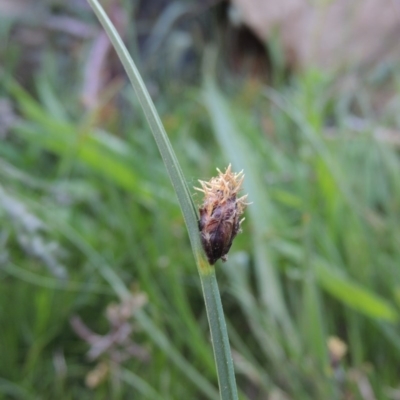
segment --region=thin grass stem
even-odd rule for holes
[[[202,286],[210,328],[215,360],[216,361],[218,378],[221,400],[234,400],[238,398],[230,346],[217,282],[214,267],[210,265],[205,257],[201,244],[199,235],[197,211],[192,199],[191,194],[176,156],[155,107],[137,68],[117,31],[107,16],[105,12],[97,0],[88,0],[98,18],[110,39],[124,67],[140,102],[158,147],[177,196],[187,227],[192,248],[201,280]]]

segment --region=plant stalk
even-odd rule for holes
[[[200,273],[200,276],[203,292],[211,334],[212,345],[214,350],[214,356],[217,368],[219,387],[221,399],[228,400],[238,399],[238,395],[237,391],[232,358],[228,335],[222,305],[220,294],[216,277],[215,269],[212,266],[207,273]]]
[[[215,270],[207,261],[202,248],[198,226],[198,219],[197,212],[180,166],[174,151],[150,96],[138,70],[116,29],[97,0],[88,0],[88,1],[106,32],[116,51],[125,69],[139,100],[156,142],[177,196],[187,227],[192,248],[201,280],[202,287],[205,300],[207,314],[210,326],[214,356],[217,368],[220,396],[222,400],[237,400],[238,398],[231,353],[221,300],[216,279]]]

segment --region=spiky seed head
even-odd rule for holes
[[[200,214],[199,227],[203,247],[211,266],[220,258],[225,261],[235,236],[239,233],[241,224],[244,219],[239,219],[248,204],[246,201],[248,195],[237,197],[242,185],[244,178],[243,171],[236,173],[232,172],[230,164],[223,173],[218,169],[218,176],[214,177],[209,181],[203,181],[199,180],[201,188],[194,188],[204,193],[203,203],[199,209]]]

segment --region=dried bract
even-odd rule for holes
[[[237,195],[240,190],[244,178],[243,171],[236,173],[231,172],[231,165],[229,165],[224,173],[217,169],[219,176],[212,178],[209,182],[199,181],[202,187],[194,189],[204,192],[204,198],[202,206],[199,209],[200,214],[199,227],[201,234],[201,242],[210,264],[213,265],[218,259],[227,260],[227,256],[234,238],[240,231],[240,225],[244,219],[239,220],[247,205],[246,201],[247,195],[238,198]]]

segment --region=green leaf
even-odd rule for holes
[[[314,265],[318,280],[323,288],[334,297],[343,303],[356,310],[370,317],[395,322],[398,320],[398,314],[393,306],[373,293],[341,274],[337,272],[320,262],[316,262]]]

